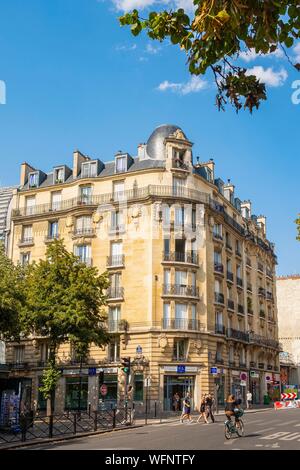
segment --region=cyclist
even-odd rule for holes
[[[234,395],[229,395],[226,402],[225,409],[225,414],[229,421],[231,421],[231,416],[234,416],[236,426],[239,427],[239,420],[237,411],[240,409],[241,401],[242,400],[237,400]]]

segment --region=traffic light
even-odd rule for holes
[[[123,372],[128,375],[130,374],[130,357],[123,357],[122,359],[121,357],[122,368]]]

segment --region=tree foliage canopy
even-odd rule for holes
[[[238,57],[240,52],[249,49],[254,49],[257,53],[266,54],[274,52],[280,46],[286,54],[285,48],[290,48],[300,36],[300,0],[194,0],[195,10],[194,16],[191,17],[182,9],[149,13],[148,18],[142,18],[137,10],[125,14],[119,19],[121,25],[131,25],[131,32],[135,37],[145,30],[151,39],[161,41],[169,39],[173,45],[178,45],[187,53],[189,72],[196,75],[204,74],[211,68],[215,79],[218,91],[216,99],[216,103],[219,109],[224,109],[224,105],[229,101],[238,112],[243,106],[252,112],[253,108],[258,108],[262,100],[266,100],[266,92],[265,85],[259,81],[256,76],[247,74],[247,69],[232,64]],[[300,64],[294,64],[295,68],[300,70]]]
[[[24,280],[24,272],[21,266],[15,266],[9,258],[5,254],[4,245],[0,242],[0,339],[18,339],[20,332],[19,313],[24,300],[23,290]]]

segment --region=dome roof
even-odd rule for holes
[[[146,145],[146,152],[148,156],[152,159],[162,160],[165,158],[164,155],[165,148],[164,144],[164,140],[172,134],[174,134],[179,129],[183,134],[186,137],[181,128],[175,125],[166,124],[160,126],[155,129],[149,138]]]

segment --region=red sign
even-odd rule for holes
[[[103,384],[102,384],[100,388],[100,392],[102,396],[103,396],[107,395],[108,391],[107,385]]]
[[[282,393],[281,395],[281,399],[285,400],[287,399],[291,400],[292,399],[296,399],[297,395],[296,393]]]

